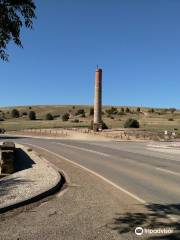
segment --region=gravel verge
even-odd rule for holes
[[[16,144],[16,148],[23,150],[24,153],[18,161],[21,160],[22,165],[27,161],[31,160],[31,163],[28,168],[17,172],[1,179],[0,182],[0,213],[7,211],[16,207],[19,207],[31,202],[35,201],[56,191],[60,187],[62,178],[59,172],[54,169],[52,165],[46,159],[42,158],[28,148],[18,144]],[[26,154],[26,158],[24,157]]]

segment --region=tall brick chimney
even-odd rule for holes
[[[102,69],[100,69],[97,67],[95,75],[95,86],[94,103],[94,121],[93,128],[96,132],[102,129]]]

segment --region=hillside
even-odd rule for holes
[[[16,130],[30,128],[50,128],[73,127],[89,127],[93,117],[89,115],[91,106],[83,105],[82,106],[78,105],[55,105],[53,106],[26,106],[14,107],[0,108],[0,127],[9,130]],[[180,110],[166,109],[160,109],[154,108],[153,110],[149,108],[140,108],[140,112],[137,111],[137,107],[129,107],[129,113],[126,106],[119,106],[112,110],[110,106],[104,106],[102,110],[103,112],[103,120],[107,124],[109,128],[119,128],[123,127],[125,121],[129,118],[133,118],[137,119],[140,123],[140,128],[146,130],[158,131],[165,130],[173,130],[175,127],[179,133],[180,131]],[[36,121],[29,120],[28,113],[33,110],[36,114]],[[16,118],[12,118],[12,113],[11,115],[13,109],[17,109],[19,111],[20,117]],[[70,117],[68,121],[62,121],[62,114],[69,113]],[[46,120],[46,113],[51,113],[54,119],[55,120]],[[84,109],[85,113],[85,118],[80,114],[76,115],[79,109]],[[124,107],[124,113],[122,110]],[[73,121],[76,119],[76,122]]]

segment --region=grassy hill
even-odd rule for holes
[[[90,126],[93,116],[89,116],[91,106],[83,105],[54,105],[52,106],[28,106],[12,107],[0,108],[0,128],[4,128],[7,130],[17,130],[31,128],[45,128],[78,127],[86,127]],[[124,126],[124,122],[129,118],[133,118],[137,119],[140,123],[140,128],[142,129],[154,131],[178,129],[177,131],[180,133],[180,110],[175,111],[168,109],[160,109],[154,108],[153,111],[149,108],[140,108],[140,112],[137,111],[137,107],[128,107],[131,112],[127,112],[126,106],[116,106],[113,113],[111,106],[104,106],[102,110],[104,114],[103,115],[103,120],[105,121],[109,128],[120,128]],[[29,119],[28,115],[30,111],[35,111],[38,120],[33,121]],[[12,118],[11,113],[13,109],[17,109],[20,114],[20,118]],[[62,115],[66,113],[70,113],[70,118],[67,122],[62,121]],[[50,113],[54,116],[54,120],[45,120],[46,114]],[[85,113],[85,117],[76,114],[79,109],[84,109]],[[76,118],[79,122],[73,122]],[[125,112],[122,112],[122,108],[124,108]]]

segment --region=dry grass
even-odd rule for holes
[[[57,128],[82,127],[86,127],[90,126],[90,123],[93,117],[89,117],[89,111],[91,106],[84,105],[80,106],[75,105],[75,110],[72,105],[56,105],[54,106],[31,106],[31,109],[29,109],[29,106],[19,107],[3,108],[0,109],[5,115],[6,117],[5,121],[0,121],[0,128],[4,128],[7,130],[16,130],[34,128]],[[177,127],[179,134],[180,132],[180,110],[178,110],[173,114],[169,111],[165,113],[163,109],[155,109],[155,113],[148,113],[148,108],[141,108],[142,113],[136,113],[136,107],[129,107],[131,111],[134,111],[134,113],[128,113],[125,115],[112,115],[113,119],[109,118],[106,114],[103,115],[103,119],[107,124],[111,128],[122,128],[127,118],[133,118],[137,119],[140,123],[141,129],[155,131],[172,130]],[[37,116],[37,121],[30,121],[26,115],[17,119],[12,119],[10,113],[13,108],[17,109],[21,112],[28,112],[32,110],[36,112]],[[77,110],[83,108],[86,113],[86,118],[72,117]],[[67,122],[63,122],[61,119],[62,114],[67,112],[72,115],[70,120]],[[47,113],[51,113],[55,118],[55,120],[49,121],[44,120]],[[77,118],[81,121],[78,123],[74,123],[71,121],[75,118]],[[110,108],[110,106],[103,106],[104,113],[106,109]],[[173,118],[174,121],[168,121],[169,118]],[[117,107],[119,111],[121,107]]]

